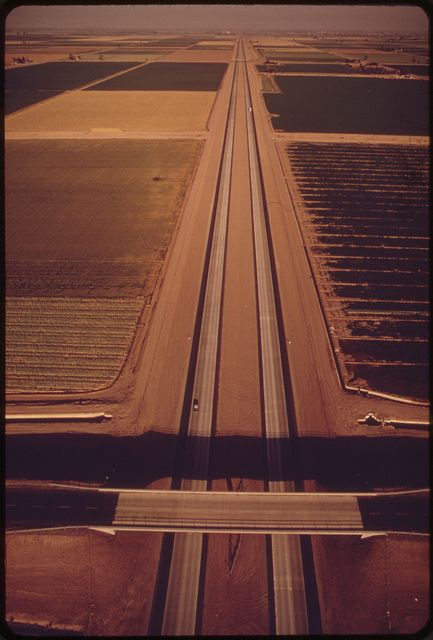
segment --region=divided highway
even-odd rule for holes
[[[236,107],[238,98],[237,83],[243,80],[245,98],[242,106],[247,122],[249,176],[254,235],[254,245],[259,333],[261,379],[263,410],[269,480],[267,487],[270,492],[295,491],[294,481],[281,481],[286,470],[283,451],[284,443],[290,436],[277,316],[270,258],[269,241],[266,230],[264,196],[261,185],[260,164],[246,64],[245,49],[242,37],[238,42],[229,112],[222,156],[219,190],[217,198],[214,229],[200,334],[185,452],[185,458],[191,462],[191,480],[182,479],[181,490],[206,490],[208,463],[214,410],[216,372],[219,341],[227,226],[230,207],[230,192]],[[176,535],[173,544],[162,625],[162,635],[194,635],[196,624],[203,542],[202,533],[189,533],[181,536]],[[309,630],[301,548],[298,536],[273,535],[271,539],[275,626],[276,634],[304,634]]]
[[[281,481],[284,476],[284,454],[281,443],[290,435],[289,429],[276,309],[268,242],[265,219],[264,198],[261,186],[259,160],[249,85],[244,62],[243,69],[245,86],[247,117],[250,178],[253,216],[258,304],[261,368],[268,469],[277,480],[269,480],[268,487],[270,492],[295,491],[294,481]],[[301,550],[299,537],[283,537],[273,535],[271,540],[275,611],[276,634],[301,634],[309,632]],[[243,54],[245,60],[245,50],[242,42]]]
[[[193,389],[193,400],[190,412],[187,436],[197,436],[186,439],[185,456],[192,461],[192,479],[183,479],[181,485],[182,490],[206,491],[210,441],[214,411],[215,384],[220,327],[222,293],[231,179],[237,90],[237,68],[234,74],[225,138],[222,154],[220,179],[215,212],[215,223],[212,240],[211,251],[206,287]],[[181,536],[175,536],[172,552],[162,628],[162,635],[194,635],[195,629],[203,542],[202,533],[188,533]]]

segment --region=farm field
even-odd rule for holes
[[[29,91],[22,90],[18,91],[4,92],[4,110],[6,116],[26,107],[28,107],[63,93],[63,90],[37,90]]]
[[[11,350],[6,360],[7,391],[53,390],[85,388],[90,389],[106,386],[116,377],[127,351],[144,302],[149,302],[168,247],[175,222],[201,151],[201,143],[191,140],[156,141],[152,140],[27,140],[6,142],[6,290],[8,309],[6,324],[7,343]],[[46,346],[42,346],[41,335],[46,333]],[[70,335],[64,339],[58,338],[69,331]]]
[[[323,633],[342,636],[378,634],[385,635],[390,633],[406,635],[414,634],[424,626],[428,617],[428,577],[425,568],[428,562],[429,546],[428,536],[388,533],[383,536],[375,536],[365,539],[353,536],[314,536],[317,551],[315,557],[320,569],[326,577],[326,588],[320,588],[320,597]]]
[[[70,529],[65,531],[12,533],[7,535],[6,546],[8,590],[7,602],[8,620],[16,625],[16,634],[24,633],[18,625],[35,625],[35,631],[46,635],[48,627],[60,636],[64,633],[83,635],[116,635],[122,638],[124,626],[130,631],[136,615],[137,635],[148,626],[162,534],[157,532],[118,532],[112,536],[99,531],[80,529]],[[139,577],[144,563],[150,574],[144,581]],[[137,608],[129,601],[136,598],[142,608],[137,615]],[[92,600],[89,599],[89,574],[92,581]]]
[[[324,296],[329,324],[341,350],[341,360],[349,384],[367,384],[371,389],[426,399],[428,394],[428,243],[428,148],[398,145],[303,143],[295,143],[285,146],[302,204],[302,227],[309,244],[317,281]]]
[[[13,68],[5,71],[5,91],[32,90],[69,90],[96,80],[119,72],[134,66],[128,63],[116,63],[104,61],[93,62],[77,61],[69,61],[65,62],[54,62]]]
[[[170,91],[76,91],[57,96],[55,100],[35,105],[29,110],[12,114],[5,121],[5,134],[11,132],[90,131],[94,129],[102,130],[106,128],[127,131],[164,132],[168,133],[204,130],[216,95],[215,92],[184,91],[180,92]]]
[[[8,114],[18,109],[38,102],[63,91],[73,89],[93,81],[133,67],[135,63],[127,62],[46,62],[48,63],[10,69],[5,70],[5,113]]]
[[[276,76],[277,82],[282,90],[282,94],[264,94],[266,108],[272,116],[272,124],[277,130],[303,132],[332,132],[421,135],[428,135],[428,83],[423,80],[410,80],[350,77],[352,78],[324,77]]]
[[[6,390],[12,392],[59,392],[96,390],[111,385],[116,379],[127,356],[145,300],[144,298],[83,298],[27,297],[6,297],[6,322],[7,344],[5,356],[6,362]]]
[[[429,68],[425,65],[412,65],[389,63],[382,63],[377,67],[368,67],[368,71],[362,68],[353,66],[349,64],[336,64],[300,62],[298,63],[283,63],[275,66],[263,65],[257,65],[257,68],[260,73],[266,73],[270,72],[275,74],[296,73],[325,73],[329,75],[342,74],[349,75],[361,74],[365,76],[366,73],[383,74],[389,75],[412,74],[427,77],[429,74]]]
[[[163,62],[184,63],[227,63],[233,58],[233,50],[220,49],[208,47],[206,50],[196,50],[192,48],[175,50],[164,57]]]
[[[114,52],[108,53],[104,51],[96,53],[79,54],[82,61],[97,61],[102,54],[105,61],[118,62],[133,62],[137,64],[144,62],[149,62],[164,56],[166,52],[142,52],[138,53],[134,52],[129,52],[126,50],[121,50],[121,52]]]
[[[261,52],[264,57],[269,60],[292,62],[290,61],[297,62],[302,60],[314,62],[317,61],[336,62],[336,63],[340,61],[340,56],[331,54],[324,51],[312,50],[292,50],[290,47],[284,50],[268,49],[262,49]]]
[[[185,63],[155,62],[93,86],[88,90],[106,90],[111,91],[118,90],[125,91],[129,90],[134,91],[144,90],[151,91],[217,91],[221,82],[227,66],[221,63]]]
[[[278,66],[272,67],[272,72],[277,74],[284,73],[294,72],[317,73],[326,73],[331,74],[342,73],[349,74],[352,70],[350,66],[345,64],[334,64],[320,63],[312,64],[308,62],[302,62],[298,63],[280,64]],[[257,68],[260,73],[264,73],[271,68],[267,65],[257,65]]]

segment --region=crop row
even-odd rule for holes
[[[420,398],[426,393],[427,336],[428,332],[428,149],[397,145],[302,143],[287,144],[286,149],[303,205],[300,218],[309,245],[318,283],[323,295],[330,325],[334,327],[350,382],[358,382],[383,391],[407,394]],[[406,387],[402,383],[409,364],[416,373]],[[384,181],[383,174],[393,176],[388,185]],[[351,174],[350,185],[346,180]],[[360,164],[364,171],[357,170]]]
[[[58,390],[79,390],[99,388],[111,384],[117,376],[128,353],[142,307],[143,299],[132,300],[120,298],[115,302],[109,299],[90,300],[85,299],[12,298],[6,299],[6,388],[8,392]]]

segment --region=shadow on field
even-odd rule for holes
[[[265,457],[264,442],[260,437],[220,436],[212,438],[208,478],[212,479],[236,477],[247,479],[295,480],[314,479],[323,487],[335,491],[363,491],[378,487],[427,487],[429,482],[428,459],[428,445],[424,439],[405,437],[376,437],[301,438],[291,443],[286,439],[281,443],[283,454],[283,478],[273,475],[265,476]],[[139,437],[121,437],[81,434],[65,434],[9,435],[6,439],[6,478],[11,479],[41,479],[61,481],[101,482],[114,487],[146,487],[151,481],[163,477],[172,477],[175,467],[177,477],[191,478],[191,461],[185,458],[175,464],[179,438],[175,435],[151,431]]]

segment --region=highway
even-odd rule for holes
[[[237,70],[235,70],[231,94],[220,172],[220,180],[216,203],[215,220],[207,279],[192,397],[184,456],[192,462],[193,479],[182,479],[181,488],[187,491],[206,490],[210,440],[214,414],[215,383],[220,330],[221,306],[231,179],[237,90]],[[189,533],[183,536],[175,536],[171,558],[162,628],[162,635],[193,635],[195,630],[203,541],[201,533]],[[192,438],[188,436],[204,436]]]
[[[92,526],[122,530],[165,531],[183,533],[175,540],[193,540],[202,533],[227,532],[253,534],[272,534],[272,540],[297,539],[297,534],[336,535],[355,535],[393,531],[427,533],[429,524],[428,517],[429,490],[377,493],[236,492],[163,490],[102,489],[66,488],[52,485],[48,488],[8,488],[6,494],[6,524],[9,529],[24,529],[72,526]],[[180,547],[189,551],[191,560],[195,551],[194,543]],[[183,572],[184,556],[179,555],[177,570]],[[178,605],[174,608],[180,612],[183,608]],[[183,592],[185,606],[187,601]]]
[[[163,446],[155,449],[155,466],[160,465],[151,490],[122,489],[34,491],[8,490],[6,504],[8,530],[82,526],[111,531],[153,531],[174,533],[173,542],[162,547],[168,569],[158,573],[156,581],[163,594],[159,630],[162,635],[195,635],[201,632],[200,610],[207,570],[204,540],[207,533],[269,535],[268,557],[269,617],[277,635],[298,635],[312,633],[306,582],[315,580],[314,557],[305,563],[305,547],[301,548],[300,535],[380,535],[388,532],[423,533],[428,531],[427,493],[409,496],[374,493],[315,493],[303,491],[314,475],[301,476],[288,456],[299,436],[329,438],[334,425],[348,419],[334,414],[340,396],[325,327],[293,214],[286,216],[290,204],[267,124],[252,61],[252,50],[241,37],[212,117],[219,127],[211,128],[179,231],[169,256],[160,297],[152,313],[149,334],[142,351],[134,350],[137,391],[128,398],[134,408],[124,410],[119,421],[114,392],[110,402],[89,412],[62,413],[56,407],[39,413],[8,413],[7,420],[16,428],[23,423],[68,423],[72,421],[92,423],[95,433],[106,422],[135,436],[151,428],[165,436],[164,445],[176,437],[180,444],[174,464]],[[254,283],[253,304],[232,305],[225,299],[228,277],[238,265],[228,258],[227,244],[235,242],[235,233],[230,239],[229,224],[237,214],[236,207],[251,217],[251,261]],[[247,490],[218,491],[218,482],[243,487],[237,460],[226,465],[220,459],[209,472],[218,418],[220,422],[219,445],[230,435],[252,438],[254,454],[263,446],[263,476],[245,474]],[[247,369],[236,390],[248,397],[229,409],[232,378],[221,372],[222,330],[226,323],[226,350],[242,360],[242,341],[230,341],[230,319],[234,317],[243,331],[249,321],[255,350],[247,362],[257,362],[253,373]],[[153,454],[146,453],[127,463],[144,469]],[[244,176],[240,197],[231,199],[238,176]],[[250,423],[241,413],[249,401],[252,406]],[[243,168],[237,154],[236,139],[247,160]],[[365,398],[354,399],[366,414]],[[240,416],[238,423],[227,420],[229,413]],[[246,422],[245,432],[240,430],[241,418]],[[399,420],[404,429],[413,423]],[[237,217],[240,229],[246,219]],[[246,229],[244,244],[250,242]],[[182,392],[185,396],[182,419]],[[206,180],[214,172],[214,182]],[[202,284],[200,265],[204,265]]]
[[[260,353],[264,411],[264,422],[268,468],[277,479],[268,482],[269,492],[295,491],[294,481],[283,481],[285,461],[282,442],[290,435],[287,414],[285,388],[281,358],[281,352],[268,243],[265,221],[264,200],[260,181],[258,149],[255,136],[253,114],[248,80],[244,63],[244,79],[246,92],[249,162],[253,218],[259,324]],[[276,632],[279,635],[286,634],[303,634],[308,632],[308,620],[300,540],[296,537],[271,536]],[[246,50],[242,44],[244,59]]]

